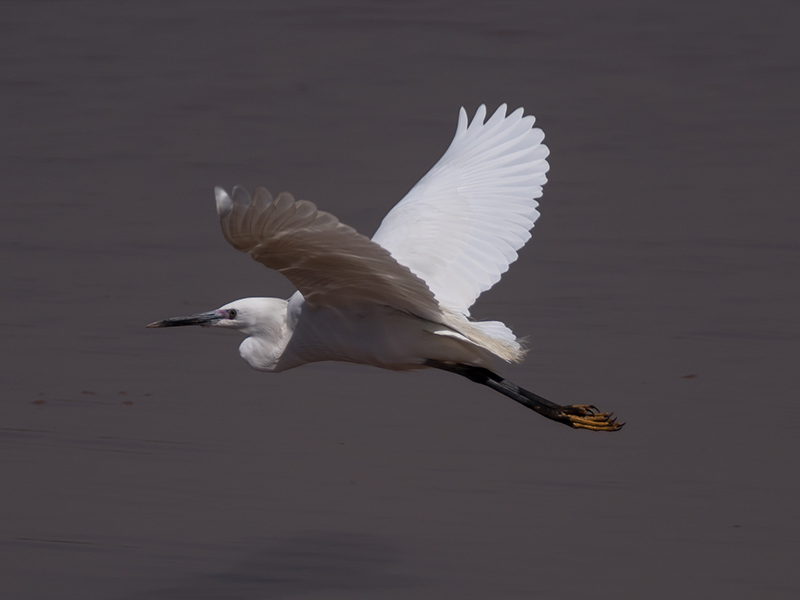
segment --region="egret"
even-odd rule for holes
[[[522,361],[525,351],[514,333],[500,321],[472,321],[469,310],[479,295],[497,283],[529,238],[549,166],[541,129],[533,127],[535,119],[520,108],[508,115],[503,103],[487,121],[485,104],[479,107],[470,123],[462,106],[453,142],[435,165],[385,217],[371,240],[314,205],[284,192],[274,198],[264,187],[251,193],[237,185],[230,193],[215,187],[216,205],[224,236],[233,247],[288,278],[298,290],[287,300],[272,298],[244,298],[205,313],[170,318],[147,325],[152,328],[194,325],[235,329],[248,336],[239,347],[240,355],[257,371],[280,372],[316,361],[343,361],[399,371],[434,368],[452,372],[496,390],[549,419],[580,429],[615,431],[623,425],[592,405],[557,405],[499,376],[492,368],[498,358],[511,363]]]

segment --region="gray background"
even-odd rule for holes
[[[797,598],[800,594],[798,294],[800,13],[795,2],[5,2],[0,17],[0,130],[2,305],[0,432],[0,591],[5,599],[74,598]],[[481,104],[524,106],[546,132],[552,167],[533,238],[503,281],[481,299],[473,314],[503,320],[530,342],[528,361],[502,370],[510,379],[560,403],[596,402],[629,423],[618,435],[574,431],[545,420],[502,396],[445,373],[398,374],[331,362],[273,376],[252,371],[237,355],[240,337],[202,330],[144,330],[148,321],[205,310],[247,295],[289,296],[292,285],[227,246],[218,229],[212,186],[261,185],[308,199],[370,236],[392,205],[431,167],[450,142],[461,104],[471,113]]]

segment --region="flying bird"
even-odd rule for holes
[[[469,310],[480,294],[497,283],[528,239],[539,214],[537,208],[549,167],[543,133],[521,107],[507,116],[505,103],[486,121],[486,106],[480,106],[471,122],[461,107],[455,137],[440,160],[385,217],[371,240],[306,200],[297,200],[286,191],[274,198],[264,187],[251,192],[236,185],[230,194],[218,186],[215,190],[217,210],[225,238],[234,247],[288,278],[298,290],[287,300],[272,298],[248,298],[237,300],[212,311],[158,321],[146,326],[152,328],[194,325],[235,329],[248,336],[239,347],[240,355],[257,371],[279,372],[317,361],[344,361],[399,371],[434,368],[452,372],[494,389],[547,418],[577,428],[601,431],[617,431],[623,424],[591,405],[557,405],[503,378],[493,370],[498,358],[513,363],[522,361],[525,352],[520,341],[502,321],[472,321]]]

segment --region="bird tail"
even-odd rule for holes
[[[488,321],[478,322],[470,321],[459,313],[447,311],[445,315],[444,324],[461,334],[472,343],[487,350],[506,361],[512,363],[522,362],[527,351],[523,346],[521,342],[505,324],[499,321]]]

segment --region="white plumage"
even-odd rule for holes
[[[262,187],[252,194],[237,185],[230,194],[216,187],[217,208],[224,236],[234,247],[287,277],[299,289],[290,299],[252,298],[238,300],[213,311],[151,323],[150,328],[194,324],[238,329],[248,336],[239,351],[252,367],[266,371],[282,371],[313,361],[338,360],[400,370],[434,367],[453,371],[490,386],[549,417],[579,428],[618,429],[605,413],[600,414],[589,407],[560,407],[507,382],[487,369],[495,357],[514,362],[525,355],[514,333],[500,321],[473,322],[468,311],[479,295],[496,284],[530,237],[529,231],[540,214],[536,210],[546,180],[548,148],[542,143],[544,135],[521,108],[507,116],[504,104],[485,122],[486,106],[480,106],[470,124],[462,107],[454,140],[440,160],[386,216],[371,241],[306,200],[297,200],[285,192],[274,198]]]
[[[534,116],[523,117],[522,107],[506,117],[506,105],[501,105],[490,119],[484,123],[486,108],[481,106],[469,126],[466,111],[461,107],[456,134],[449,148],[436,164],[386,216],[372,239],[390,252],[394,258],[424,280],[442,306],[466,315],[479,295],[493,286],[517,257],[516,251],[530,239],[529,231],[539,216],[537,208],[549,166],[546,160],[550,150],[542,143],[544,135],[541,129],[533,128]]]

